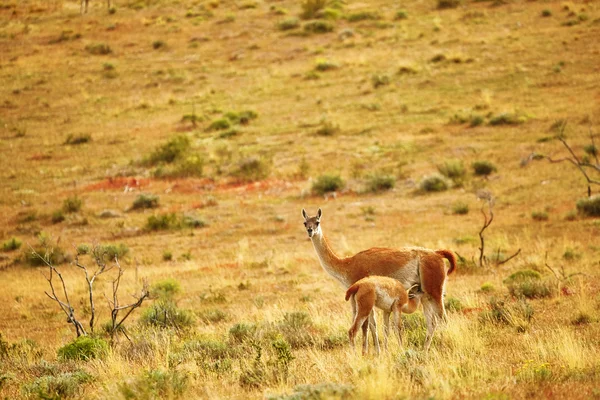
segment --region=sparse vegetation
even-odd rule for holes
[[[316,20],[318,21],[311,21],[304,24],[303,28],[305,32],[309,33],[322,34],[326,33],[333,32],[335,28],[334,24],[328,21]]]
[[[456,8],[461,5],[461,0],[437,0],[437,8],[440,9],[449,9]]]
[[[8,252],[18,250],[21,246],[22,245],[22,241],[17,238],[14,237],[9,240],[4,242],[2,248],[4,252]]]
[[[107,55],[112,53],[112,50],[109,45],[102,43],[97,43],[95,44],[91,44],[86,46],[85,49],[88,53],[95,55]]]
[[[391,175],[379,173],[376,173],[369,176],[367,180],[367,190],[370,192],[379,192],[389,190],[394,188],[396,182],[396,178]]]

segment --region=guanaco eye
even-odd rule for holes
[[[316,225],[317,226],[319,226],[319,222],[317,220]]]
[[[304,226],[306,227],[307,226],[307,222],[304,222]]]

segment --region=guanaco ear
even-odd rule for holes
[[[317,218],[319,221],[322,215],[322,211],[320,207],[317,212]]]
[[[302,209],[302,214],[305,220],[308,220],[308,216],[305,210],[306,209]]]

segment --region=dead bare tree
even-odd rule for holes
[[[106,262],[107,252],[101,245],[95,245],[90,254],[96,264],[96,268],[92,273],[90,268],[80,261],[80,257],[85,254],[77,251],[74,262],[75,266],[83,271],[87,285],[88,297],[90,308],[89,332],[93,334],[96,320],[96,308],[94,296],[94,283],[97,277],[108,272],[116,267],[118,271],[116,278],[112,281],[112,300],[108,300],[111,312],[111,326],[109,333],[112,340],[117,332],[122,331],[123,324],[135,309],[140,307],[145,299],[149,297],[148,283],[144,280],[140,295],[134,297],[137,301],[126,305],[120,305],[118,297],[119,288],[124,271],[115,254],[114,265],[107,266]],[[74,325],[77,337],[88,334],[83,326],[75,316],[75,311],[70,302],[67,288],[61,273],[50,259],[48,251],[43,257],[30,246],[33,255],[41,259],[48,268],[50,273],[43,275],[50,285],[50,293],[44,292],[48,297],[57,303],[67,317],[67,322]],[[58,277],[63,292],[62,297],[58,295],[55,285],[54,276]],[[118,316],[120,311],[125,311],[125,315],[119,319]]]
[[[479,232],[480,243],[479,252],[479,266],[483,267],[488,265],[488,261],[485,255],[485,241],[484,232],[491,224],[493,222],[494,216],[493,208],[495,204],[495,199],[492,194],[492,193],[486,190],[481,190],[477,192],[477,196],[480,200],[484,200],[481,210],[484,220],[481,230]],[[506,263],[520,254],[521,250],[520,248],[515,253],[504,260],[500,262],[499,249],[496,259],[496,266]],[[487,207],[487,213],[486,210],[486,205]]]
[[[143,280],[143,286],[139,296],[132,296],[137,299],[135,302],[125,305],[120,305],[118,297],[118,292],[121,278],[124,272],[117,259],[115,256],[115,264],[118,270],[117,276],[112,283],[112,300],[107,298],[111,311],[111,325],[109,334],[113,340],[116,333],[122,330],[123,323],[131,314],[135,309],[140,307],[142,303],[149,295],[149,288],[147,280]],[[125,315],[120,319],[118,317],[121,311],[125,311]],[[123,330],[124,335],[127,337],[127,333]]]
[[[559,120],[554,124],[557,133],[556,137],[563,145],[567,149],[569,156],[557,159],[554,159],[549,156],[543,156],[551,163],[555,163],[568,162],[576,166],[587,181],[587,194],[590,198],[592,194],[591,185],[600,185],[600,180],[591,178],[589,172],[600,173],[600,161],[597,148],[595,142],[595,136],[592,131],[591,126],[589,129],[590,145],[585,147],[584,150],[588,155],[588,157],[581,158],[577,156],[571,146],[567,143],[565,133],[567,122],[566,120]],[[595,163],[590,161],[590,157],[594,157]]]

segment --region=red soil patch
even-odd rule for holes
[[[112,178],[112,177],[97,183],[93,184],[87,186],[84,190],[89,191],[94,191],[101,190],[99,191],[110,190],[124,190],[128,188],[134,188],[138,189],[148,185],[150,181],[149,179],[142,179],[127,177],[118,177]]]
[[[27,160],[32,161],[37,161],[48,160],[52,158],[52,156],[47,154],[37,153],[27,159]]]

